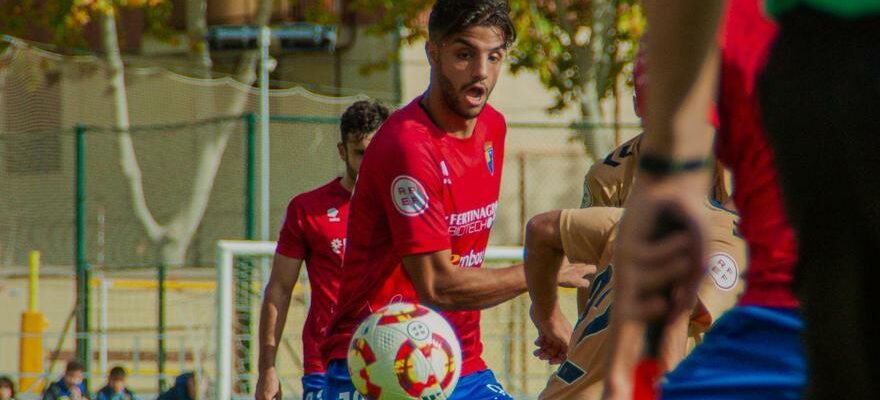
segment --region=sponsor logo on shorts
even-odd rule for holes
[[[397,176],[392,182],[391,187],[391,197],[396,209],[403,215],[408,216],[415,216],[423,214],[429,207],[429,198],[422,184],[414,178],[406,175]]]
[[[491,391],[498,395],[506,396],[508,397],[510,396],[499,384],[491,383],[490,383],[485,385],[486,388]]]
[[[739,277],[738,265],[733,257],[726,253],[714,253],[709,259],[708,268],[708,272],[716,286],[723,291],[729,291],[734,289],[738,281]]]

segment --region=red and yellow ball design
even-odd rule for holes
[[[353,336],[349,350],[348,364],[353,383],[360,393],[370,399],[441,399],[449,396],[457,383],[461,368],[461,351],[458,339],[449,323],[437,313],[423,306],[409,303],[396,303],[385,307],[369,316],[358,328]]]

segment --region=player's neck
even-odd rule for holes
[[[462,139],[467,139],[472,135],[476,122],[476,118],[468,119],[463,118],[457,114],[446,105],[439,93],[436,93],[429,87],[421,100],[421,104],[435,125],[452,136]]]
[[[347,191],[352,192],[356,181],[356,178],[347,173],[345,173],[340,180],[340,185],[347,190]]]

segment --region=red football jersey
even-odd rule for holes
[[[372,312],[391,302],[401,301],[418,303],[419,299],[401,261],[403,256],[451,249],[453,264],[463,268],[479,268],[482,264],[496,212],[502,173],[506,124],[501,114],[487,105],[478,117],[471,138],[460,139],[447,134],[434,124],[417,99],[394,113],[377,132],[364,157],[352,201],[347,250],[339,296],[340,302],[323,349],[326,360],[345,359],[350,339],[358,324]],[[485,369],[480,336],[480,311],[443,312],[457,333],[463,353],[463,375]]]
[[[738,304],[774,307],[797,307],[798,303],[791,288],[797,255],[797,249],[794,232],[788,223],[782,200],[781,188],[774,161],[774,155],[762,128],[757,92],[756,81],[768,58],[771,45],[777,33],[777,28],[761,11],[758,0],[732,0],[729,5],[722,36],[722,61],[718,110],[720,126],[716,152],[720,160],[734,173],[734,199],[741,216],[739,229],[749,246],[750,264],[746,273],[746,288]]]
[[[287,257],[304,260],[311,287],[310,305],[302,334],[305,374],[324,373],[325,367],[319,350],[337,300],[342,260],[344,252],[349,206],[351,193],[341,185],[339,177],[325,185],[312,191],[295,196],[289,204],[278,242],[276,252]]]

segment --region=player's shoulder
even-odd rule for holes
[[[714,199],[707,197],[704,201],[704,205],[708,212],[710,226],[714,237],[709,239],[726,241],[734,239],[740,239],[738,227],[739,221],[739,214],[733,209]]]
[[[594,163],[589,170],[588,175],[593,173],[596,177],[609,175],[614,176],[621,175],[623,170],[625,170],[638,156],[643,135],[642,133],[621,144],[603,158]]]
[[[432,138],[432,131],[429,125],[430,121],[418,103],[418,99],[391,114],[379,129],[368,148],[368,153],[374,148],[381,152],[395,151],[405,148],[416,147],[429,143]]]
[[[724,223],[739,220],[739,213],[734,209],[709,196],[704,201],[704,207],[709,211],[712,221],[717,221],[720,223]]]
[[[617,168],[617,165],[611,165],[606,161],[610,155],[604,159],[598,160],[590,166],[585,176],[586,179],[601,182],[607,182],[609,177],[623,176],[623,168]]]
[[[288,210],[296,207],[305,208],[309,208],[315,205],[321,205],[341,195],[341,186],[339,182],[340,178],[337,177],[322,185],[311,190],[293,196],[289,203]]]

